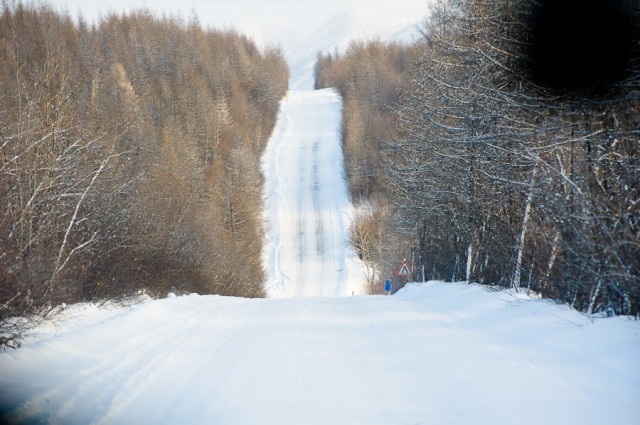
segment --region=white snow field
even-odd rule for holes
[[[326,296],[342,296],[364,293],[365,272],[348,242],[348,233],[353,213],[343,174],[343,160],[339,132],[342,102],[338,94],[332,88],[324,90],[290,91],[282,102],[277,123],[263,158],[263,173],[266,179],[265,188],[266,219],[268,228],[266,244],[263,255],[268,277],[266,287],[269,297]]]
[[[492,292],[475,285],[432,282],[409,287],[394,296],[366,296],[325,298],[246,299],[191,295],[151,301],[129,307],[104,309],[89,305],[71,306],[57,327],[44,328],[21,348],[0,354],[0,423],[101,424],[352,424],[597,425],[637,425],[640,413],[640,323],[627,318],[589,318],[565,307],[510,292]]]

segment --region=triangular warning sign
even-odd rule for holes
[[[411,272],[406,260],[407,259],[403,260],[402,264],[398,272],[397,273],[398,276],[407,276],[411,275]]]

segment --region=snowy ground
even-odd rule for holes
[[[193,295],[154,301],[119,309],[98,309],[91,305],[73,306],[66,314],[66,319],[20,348],[0,354],[0,410],[5,413],[4,423],[124,424],[376,424],[637,425],[640,417],[640,323],[624,318],[590,319],[565,307],[504,292],[489,292],[475,285],[430,283],[409,288],[394,296],[369,296],[330,298],[299,298],[255,300]]]
[[[265,187],[266,217],[268,229],[264,257],[268,278],[266,287],[269,297],[318,296],[340,296],[364,293],[365,272],[348,242],[348,234],[352,216],[352,207],[348,198],[346,184],[343,175],[343,160],[339,135],[342,101],[333,89],[316,91],[290,91],[282,103],[277,124],[263,158],[263,172],[266,180]]]

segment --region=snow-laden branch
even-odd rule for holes
[[[106,166],[111,159],[122,154],[112,154],[105,158],[95,172],[93,177],[82,194],[75,207],[74,213],[68,225],[61,245],[58,254],[52,275],[49,281],[47,292],[50,291],[57,276],[67,264],[72,255],[79,250],[85,247],[95,240],[95,233],[90,240],[72,249],[63,262],[63,256],[67,246],[71,232],[77,222],[80,209],[87,195]]]

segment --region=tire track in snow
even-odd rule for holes
[[[339,131],[341,116],[341,99],[333,89],[315,91],[292,91],[283,99],[277,124],[263,157],[262,167],[265,178],[265,195],[267,230],[267,242],[263,251],[264,265],[267,272],[266,288],[270,297],[318,296],[342,296],[364,293],[365,272],[353,250],[347,244],[352,210],[343,176],[343,162]]]
[[[174,398],[180,398],[181,388],[188,392],[187,388],[200,385],[204,391],[217,383],[212,380],[202,381],[201,376],[204,371],[214,369],[218,354],[237,351],[232,347],[247,337],[247,333],[251,331],[261,319],[260,311],[264,309],[264,305],[251,305],[251,309],[258,307],[254,314],[238,314],[238,310],[246,310],[249,300],[239,300],[231,306],[220,308],[205,308],[197,316],[198,320],[189,321],[189,327],[181,321],[182,329],[169,339],[170,343],[150,355],[132,375],[120,385],[120,389],[113,399],[110,407],[95,425],[104,425],[132,420],[126,414],[129,406],[138,403],[145,404],[145,395],[151,392],[155,384],[166,386],[167,381],[172,383],[173,393],[159,409],[167,412],[153,412],[159,419],[171,414],[170,406],[175,402]],[[226,328],[228,330],[219,335],[215,343],[209,341],[211,332]],[[137,423],[145,422],[148,418],[143,416]],[[229,371],[225,370],[223,375],[228,375]],[[233,328],[228,327],[229,323],[233,323]],[[185,356],[189,361],[185,362]]]
[[[48,411],[48,423],[118,423],[117,417],[141,394],[145,393],[155,379],[169,373],[176,366],[171,359],[184,357],[184,351],[198,352],[189,348],[195,342],[207,340],[206,331],[216,328],[225,320],[228,313],[236,310],[238,305],[247,300],[227,300],[222,304],[214,303],[200,307],[187,315],[169,305],[165,308],[160,301],[150,305],[137,306],[116,317],[108,319],[96,326],[102,336],[99,341],[90,333],[83,330],[66,335],[67,345],[59,344],[55,338],[43,343],[52,354],[56,353],[75,365],[77,374],[58,377],[55,384],[41,390],[36,387],[29,389],[35,393],[10,412],[11,419],[17,423],[29,422],[41,412]],[[75,349],[75,346],[103,346],[110,354],[97,360],[87,357],[85,352]],[[157,316],[164,316],[164,320],[158,323]],[[191,364],[196,372],[200,369]],[[126,339],[121,338],[123,334],[128,335]],[[174,389],[179,386],[175,382]]]
[[[325,253],[325,243],[324,220],[322,206],[320,202],[320,183],[318,173],[319,164],[318,163],[318,159],[319,141],[316,140],[313,144],[312,151],[313,156],[312,165],[312,199],[315,218],[315,224],[316,252],[319,256],[323,257]]]

